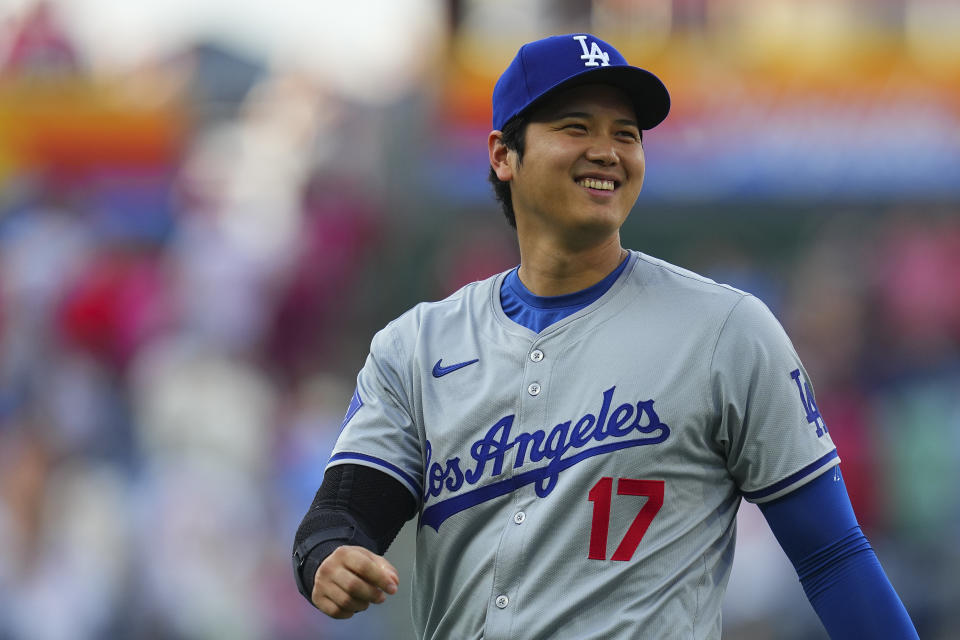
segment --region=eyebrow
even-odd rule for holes
[[[585,112],[572,111],[570,112],[563,112],[556,115],[554,119],[558,120],[570,118],[577,118],[588,119],[593,117],[592,114]],[[615,120],[615,123],[621,125],[626,125],[635,127],[639,129],[638,123],[634,120],[625,118]]]

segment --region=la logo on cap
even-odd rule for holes
[[[609,54],[602,51],[596,42],[592,40],[590,49],[588,50],[586,42],[587,35],[577,35],[572,38],[579,41],[583,51],[583,54],[580,58],[587,61],[583,64],[588,67],[609,66]]]

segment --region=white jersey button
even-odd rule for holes
[[[544,359],[544,354],[540,349],[535,349],[530,353],[530,357],[531,361],[535,362],[539,362]]]
[[[507,607],[509,603],[509,598],[505,595],[501,595],[496,598],[495,603],[498,608],[503,609]]]
[[[525,520],[525,514],[523,511],[519,511],[514,515],[513,519],[516,524],[522,524]]]
[[[532,396],[538,396],[541,391],[541,387],[539,383],[533,382],[528,387],[528,393]]]

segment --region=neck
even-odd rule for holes
[[[553,296],[576,292],[595,284],[612,272],[626,256],[627,252],[620,245],[619,232],[600,244],[580,247],[555,246],[544,242],[520,242],[521,264],[518,275],[522,283],[534,294],[540,296]]]

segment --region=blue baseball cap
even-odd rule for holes
[[[610,84],[623,90],[634,104],[639,128],[643,130],[652,129],[666,118],[670,107],[670,97],[663,83],[653,74],[643,69],[629,65],[621,54],[609,44],[589,34],[582,33],[548,37],[524,45],[498,80],[493,91],[493,128],[501,131],[508,121],[560,89],[587,83]]]

